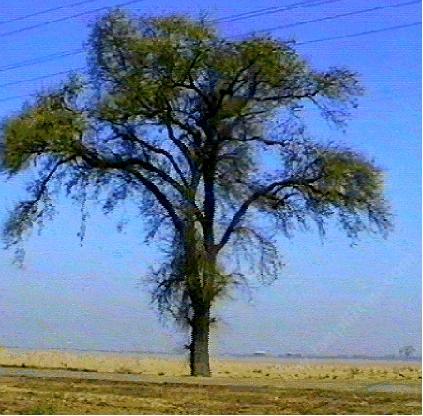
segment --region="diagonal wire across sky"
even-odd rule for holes
[[[233,35],[230,38],[239,39],[262,34],[268,35],[273,32],[314,23],[319,23],[386,9],[398,8],[420,3],[422,0],[413,0],[403,2],[389,3],[368,8],[325,16],[313,19],[298,21],[287,24],[270,27]],[[285,12],[299,8],[317,7],[325,4],[336,3],[346,0],[305,0],[284,5],[258,9],[208,20],[212,23],[228,23]],[[104,11],[114,7],[123,7],[133,5],[147,0],[132,0],[118,3],[112,6],[103,6],[54,19],[46,20],[33,25],[26,26],[10,31],[0,33],[0,38],[17,34],[79,17]],[[362,31],[312,39],[301,40],[295,43],[298,46],[329,41],[359,37],[385,32],[398,30],[421,25],[421,21],[414,21],[409,23],[378,28]],[[61,51],[0,66],[0,73],[62,59],[71,56],[80,55],[86,51],[81,47],[70,50]],[[44,15],[56,11],[80,6],[94,2],[99,0],[85,0],[65,5],[46,9],[7,20],[0,21],[0,26],[7,24],[26,20],[32,17]],[[43,80],[84,70],[83,66],[73,68],[39,76],[10,81],[0,84],[1,88]],[[24,94],[5,97],[0,97],[0,103],[28,97],[32,94]]]

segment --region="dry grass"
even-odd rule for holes
[[[372,392],[359,388],[352,391],[323,389],[319,387],[321,383],[316,382],[314,387],[298,388],[284,386],[208,385],[198,383],[156,383],[98,380],[85,380],[73,378],[0,377],[0,413],[5,414],[184,414],[417,414],[421,413],[421,395],[417,393],[394,393]]]
[[[350,380],[361,381],[421,381],[421,367],[419,363],[382,362],[356,362],[316,361],[300,360],[293,362],[278,360],[232,360],[214,359],[211,364],[214,376],[221,378],[276,379],[283,381],[304,380],[346,381]],[[135,374],[169,376],[183,376],[189,373],[188,362],[182,358],[163,358],[128,356],[120,354],[82,354],[54,351],[21,352],[4,350],[0,350],[0,366],[11,366],[16,367],[62,369],[108,373]]]
[[[244,414],[421,414],[421,395],[418,388],[421,383],[421,368],[418,363],[380,362],[347,362],[299,360],[290,362],[283,360],[212,360],[213,377],[209,379],[186,377],[188,370],[187,362],[182,358],[160,358],[114,354],[82,354],[58,352],[20,352],[2,350],[0,354],[0,366],[18,367],[0,371],[0,414]],[[24,370],[20,368],[59,369],[54,371]],[[384,390],[384,386],[394,387],[394,390]],[[84,371],[80,372],[61,371],[66,369]]]
[[[188,365],[183,360],[158,358],[151,357],[145,358],[139,358],[135,356],[127,356],[119,354],[82,354],[54,351],[19,352],[4,350],[0,352],[0,366],[8,366],[28,368],[53,369],[62,369],[111,373],[145,374],[156,375],[161,372],[170,375],[180,375],[187,374],[188,370]]]

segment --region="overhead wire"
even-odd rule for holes
[[[34,17],[53,12],[61,10],[66,8],[70,8],[79,6],[94,2],[99,0],[85,0],[77,2],[66,5],[59,6],[39,11],[25,15],[17,17],[2,21],[0,21],[0,25],[8,24]]]
[[[125,2],[119,3],[115,5],[103,6],[95,9],[91,9],[86,11],[63,17],[51,20],[49,20],[32,25],[17,29],[6,32],[0,33],[0,38],[9,36],[17,34],[35,29],[57,23],[91,14],[113,8],[127,6],[144,1],[145,0],[130,0]]]
[[[283,6],[276,6],[243,13],[236,14],[220,18],[212,19],[207,21],[214,23],[225,23],[248,19],[251,18],[269,15],[291,10],[297,8],[301,8],[312,7],[320,5],[333,3],[346,0],[307,0],[303,1],[294,3]]]
[[[312,39],[307,41],[301,42],[296,43],[295,46],[299,46],[312,43],[322,42],[335,40],[340,39],[350,38],[369,35],[382,32],[393,31],[405,28],[420,25],[423,23],[421,21],[417,21],[409,24],[399,25],[361,32],[354,33],[343,35],[316,39]],[[0,103],[17,99],[28,98],[34,94],[27,94],[25,95],[20,95],[7,97],[0,99]],[[43,77],[43,79],[59,75],[61,73],[56,73]],[[69,73],[79,69],[73,69],[68,71],[63,71]],[[36,77],[39,79],[41,77]]]
[[[421,0],[412,0],[406,2],[391,4],[364,9],[338,14],[331,16],[325,16],[320,18],[296,22],[258,30],[246,32],[242,34],[235,35],[236,38],[247,36],[252,34],[255,35],[259,33],[266,33],[271,32],[282,29],[288,28],[295,27],[307,24],[321,22],[325,21],[334,20],[341,18],[370,12],[380,10],[391,8],[402,7],[407,6],[413,4],[421,3]]]
[[[265,13],[267,14],[289,10],[293,8],[304,7],[309,7],[341,1],[343,0],[305,0],[307,1],[298,2],[286,5],[282,7],[277,6],[231,15],[217,19],[209,20],[212,22],[222,22],[233,19],[229,21],[234,21],[234,19],[242,20],[244,18],[255,17]],[[358,14],[380,9],[394,7],[400,7],[421,2],[421,0],[413,0],[407,2],[384,6],[377,6],[373,8],[352,12],[340,15],[325,17],[308,21],[300,22],[263,29],[247,32],[243,34],[236,35],[233,37],[238,37],[247,36],[253,34],[271,32],[285,28],[311,23],[328,20],[332,20],[354,14]],[[72,50],[59,52],[40,57],[18,62],[0,68],[0,73],[24,67],[77,55],[84,52],[84,48],[79,48]]]
[[[85,51],[84,48],[77,48],[77,49],[49,54],[41,57],[29,59],[17,62],[16,63],[0,67],[0,73],[24,67],[30,66],[41,63],[52,61],[58,59],[83,53]]]
[[[306,0],[304,1],[289,4],[282,7],[276,6],[262,9],[258,9],[248,12],[230,15],[225,17],[209,20],[210,22],[215,23],[221,22],[242,20],[247,18],[282,12],[302,7],[310,7],[325,4],[337,2],[346,0]],[[0,67],[0,72],[4,72],[19,68],[55,60],[84,53],[84,48],[78,48],[73,50],[59,52],[47,55],[43,57],[35,58],[28,60],[22,61],[2,67]]]
[[[14,81],[9,82],[2,84],[0,84],[0,88],[3,88],[20,84],[28,82],[31,82],[45,79],[60,75],[68,74],[73,72],[80,71],[86,69],[83,67],[77,67],[79,68],[75,68],[46,75],[35,77],[33,78]]]
[[[249,18],[250,15],[253,15],[257,13],[275,13],[282,7],[278,6],[271,6],[273,7],[268,7],[245,12],[222,17],[221,18],[207,19],[208,22],[213,23],[224,22],[229,19],[241,17],[245,16],[245,17]],[[306,4],[310,3],[314,3],[318,0],[307,0],[302,2],[300,2]]]
[[[300,46],[302,45],[321,42],[343,39],[358,37],[372,34],[390,31],[411,27],[421,25],[423,21],[416,21],[411,23],[393,26],[379,29],[375,29],[366,31],[342,35],[328,37],[299,42],[295,43],[296,46]]]
[[[414,0],[405,2],[370,8],[331,16],[327,16],[309,21],[296,22],[288,25],[284,25],[253,32],[248,32],[243,35],[235,35],[236,37],[265,32],[267,33],[289,27],[322,21],[339,18],[372,11],[395,7],[400,7],[417,3],[421,3],[421,0]],[[416,22],[359,32],[308,40],[294,43],[298,46],[314,43],[364,36],[382,32],[392,31],[414,26],[421,25],[421,20]],[[82,53],[85,51],[81,48],[78,49],[50,54],[43,57],[30,59],[6,66],[0,68],[0,72],[2,72],[52,60]],[[0,84],[1,88],[39,80],[47,79],[56,76],[70,73],[84,69],[83,67],[79,67],[64,71],[28,79],[13,81],[4,84]],[[329,0],[316,2],[316,0],[310,0],[305,2],[294,3],[285,7],[293,6],[300,7],[299,4],[308,5],[313,5],[341,0]],[[31,96],[32,94],[7,97],[0,100],[2,102]],[[120,4],[136,3],[144,0],[131,0],[130,2]],[[269,9],[275,10],[275,8],[269,8],[265,9],[259,9],[260,12],[264,10],[270,11]],[[242,13],[239,17],[246,14]],[[114,6],[106,6],[109,8]]]

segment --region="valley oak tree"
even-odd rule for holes
[[[86,200],[102,202],[106,214],[123,202],[134,203],[146,228],[147,238],[154,240],[164,252],[162,266],[151,270],[149,284],[160,311],[190,329],[189,344],[191,375],[209,376],[209,330],[215,319],[212,313],[216,301],[235,286],[255,276],[267,283],[278,277],[281,267],[275,238],[282,233],[289,237],[297,229],[315,227],[323,233],[327,221],[334,218],[352,239],[364,231],[385,233],[390,227],[389,210],[383,196],[383,175],[371,160],[347,148],[319,140],[310,134],[304,122],[307,118],[319,114],[331,124],[343,126],[362,91],[356,75],[347,69],[331,68],[325,71],[316,70],[289,44],[270,37],[253,37],[235,41],[222,38],[210,24],[178,16],[139,19],[117,9],[96,21],[89,42],[89,71],[86,77],[74,75],[56,89],[40,93],[18,113],[6,119],[1,129],[2,169],[11,176],[31,168],[37,178],[28,185],[29,197],[17,204],[3,227],[6,246],[18,247],[34,226],[43,226],[54,214],[58,194],[64,194],[86,206]]]

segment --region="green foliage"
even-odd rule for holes
[[[87,127],[87,122],[81,113],[67,107],[66,101],[71,99],[78,93],[79,87],[72,79],[66,87],[56,93],[39,97],[34,105],[29,106],[17,117],[5,121],[3,128],[3,136],[5,151],[3,156],[5,167],[12,173],[27,167],[30,159],[45,154],[63,156],[75,155],[79,150],[79,145],[81,138]]]
[[[339,213],[341,223],[351,237],[355,237],[360,231],[369,230],[362,221],[360,217],[363,212],[367,213],[371,225],[375,225],[378,231],[384,233],[390,229],[390,223],[388,214],[389,208],[383,198],[383,176],[380,170],[367,160],[358,154],[350,151],[329,150],[324,151],[321,156],[321,178],[312,185],[308,186],[307,193],[313,199],[317,206],[335,210]]]
[[[53,405],[49,404],[40,404],[28,410],[27,411],[28,414],[35,415],[49,415],[56,414],[56,410]]]
[[[5,121],[1,129],[3,168],[12,175],[30,167],[38,171],[39,178],[29,186],[30,198],[17,205],[4,229],[6,244],[15,246],[37,224],[42,226],[54,213],[54,197],[62,190],[81,204],[84,222],[87,196],[102,203],[105,214],[113,211],[120,202],[131,202],[137,207],[149,230],[147,240],[159,236],[166,258],[162,267],[152,273],[154,284],[153,293],[162,311],[168,310],[179,320],[190,323],[195,312],[208,310],[216,298],[224,295],[231,286],[248,281],[249,276],[259,276],[263,282],[272,282],[279,274],[281,264],[275,241],[281,231],[290,237],[296,229],[315,223],[323,234],[327,220],[337,219],[351,237],[355,238],[363,231],[387,232],[390,228],[390,213],[383,196],[383,175],[373,163],[355,152],[322,143],[307,131],[305,108],[316,107],[329,122],[343,126],[363,91],[354,72],[340,67],[318,72],[287,43],[266,37],[232,41],[222,38],[211,25],[179,16],[160,18],[134,18],[118,10],[105,15],[94,26],[89,43],[90,76],[84,82],[74,77],[55,91],[42,94],[19,114]]]
[[[367,161],[355,154],[348,152],[326,152],[323,155],[324,166],[323,164],[324,176],[322,183],[318,188],[323,195],[326,201],[335,204],[344,204],[348,207],[365,208],[368,201],[376,198],[380,193],[382,189],[382,179],[379,171]]]

